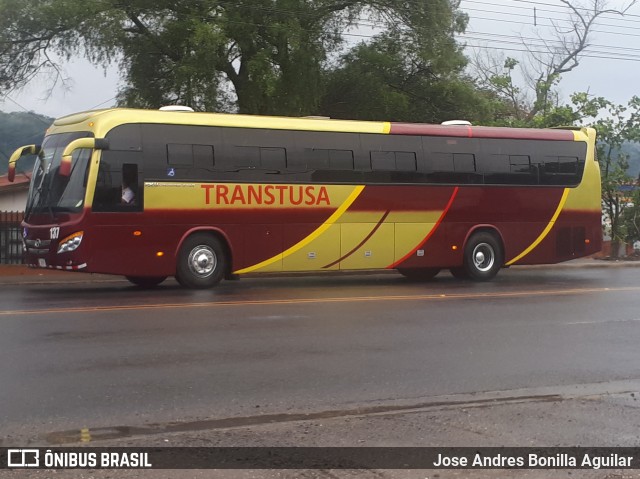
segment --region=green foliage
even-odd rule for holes
[[[326,73],[326,90],[321,109],[323,115],[338,118],[352,118],[370,120],[382,120],[438,123],[445,120],[464,119],[479,123],[489,123],[495,114],[494,101],[491,95],[476,88],[472,81],[461,73],[467,61],[452,41],[447,44],[448,53],[434,51],[433,45],[426,49],[422,40],[398,32],[378,36],[370,45],[362,43],[343,56],[339,67]]]
[[[638,239],[634,236],[637,229],[632,219],[639,216],[640,203],[629,194],[620,188],[624,185],[633,185],[636,179],[628,175],[629,161],[629,156],[623,147],[626,142],[640,142],[640,97],[633,97],[626,106],[606,103],[606,117],[597,120],[593,125],[597,129],[599,141],[598,146],[598,156],[601,168],[603,205],[605,215],[610,219],[610,233],[612,240],[612,251],[615,255],[617,244],[630,239]]]
[[[44,68],[57,75],[59,71],[48,55],[53,51],[65,57],[82,54],[103,66],[118,58],[124,82],[118,98],[121,105],[154,108],[173,103],[186,104],[198,110],[222,110],[264,114],[303,115],[320,113],[320,105],[341,104],[347,111],[362,107],[370,118],[373,105],[333,98],[323,100],[324,89],[339,86],[362,69],[372,68],[371,78],[363,78],[364,86],[371,87],[369,104],[382,94],[383,112],[416,117],[416,95],[424,98],[425,114],[416,118],[434,118],[444,109],[443,117],[450,117],[449,111],[457,112],[459,105],[468,105],[468,111],[483,110],[484,98],[476,99],[470,80],[459,77],[466,60],[453,36],[466,27],[467,17],[458,10],[459,0],[422,0],[418,3],[395,0],[196,0],[186,2],[159,0],[0,0],[0,86],[6,90],[22,86]],[[333,76],[336,56],[343,48],[343,32],[368,15],[389,35],[378,39],[373,48],[359,46],[345,58],[341,68]],[[387,77],[394,72],[403,74],[382,92],[373,77]],[[366,64],[361,66],[352,63],[361,60]],[[408,42],[394,47],[393,42]]]
[[[46,130],[54,119],[32,113],[21,112],[7,113],[0,112],[0,174],[6,174],[8,166],[8,160],[10,156],[18,147],[30,144],[40,144],[44,135]],[[18,171],[26,171],[30,170],[33,164],[33,158],[25,158],[18,163],[17,168]]]

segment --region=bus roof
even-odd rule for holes
[[[112,108],[81,112],[56,119],[48,133],[59,133],[71,131],[92,131],[96,137],[103,137],[112,129],[122,124],[140,123],[230,127],[332,132],[371,133],[399,135],[412,135],[508,139],[527,139],[569,141],[587,138],[586,128],[581,130],[584,136],[574,128],[560,129],[541,129],[490,127],[463,125],[442,125],[330,119],[309,117],[305,118],[194,112]]]

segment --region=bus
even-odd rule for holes
[[[9,161],[9,175],[12,179],[19,157],[36,155],[23,226],[23,242],[26,261],[31,267],[123,275],[138,286],[155,286],[171,275],[187,288],[206,288],[247,273],[393,269],[413,280],[430,279],[446,268],[456,277],[482,281],[492,279],[501,268],[515,265],[555,263],[598,253],[602,242],[600,173],[595,154],[595,132],[592,128],[528,129],[472,126],[468,124],[421,124],[112,108],[79,113],[56,119],[40,144],[16,149]]]

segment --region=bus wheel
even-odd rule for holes
[[[412,281],[427,281],[432,279],[440,272],[440,268],[401,268],[397,271],[407,278]]]
[[[166,276],[154,277],[126,276],[126,279],[135,285],[145,288],[149,288],[154,287],[158,285],[163,282],[166,278]]]
[[[503,260],[503,253],[500,243],[493,234],[486,232],[480,232],[473,235],[468,241],[465,247],[464,256],[464,269],[470,279],[478,281],[486,281],[494,278],[502,266]]]
[[[196,233],[185,240],[178,255],[176,278],[180,284],[186,287],[194,289],[203,289],[212,287],[219,283],[223,278],[225,273],[227,260],[225,250],[221,242],[215,237],[209,234],[203,233]]]
[[[451,268],[450,271],[453,277],[457,279],[469,279],[469,276],[467,270],[463,267],[454,267],[456,268]]]

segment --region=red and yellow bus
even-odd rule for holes
[[[108,109],[75,114],[55,120],[41,144],[20,148],[10,158],[10,177],[20,156],[37,154],[23,226],[27,264],[34,267],[124,275],[137,285],[156,285],[170,275],[189,288],[205,288],[245,273],[378,269],[395,269],[409,278],[428,279],[447,267],[455,276],[488,281],[502,268],[513,265],[555,263],[595,253],[601,249],[600,173],[595,157],[594,129],[526,129],[352,121],[126,109]]]

